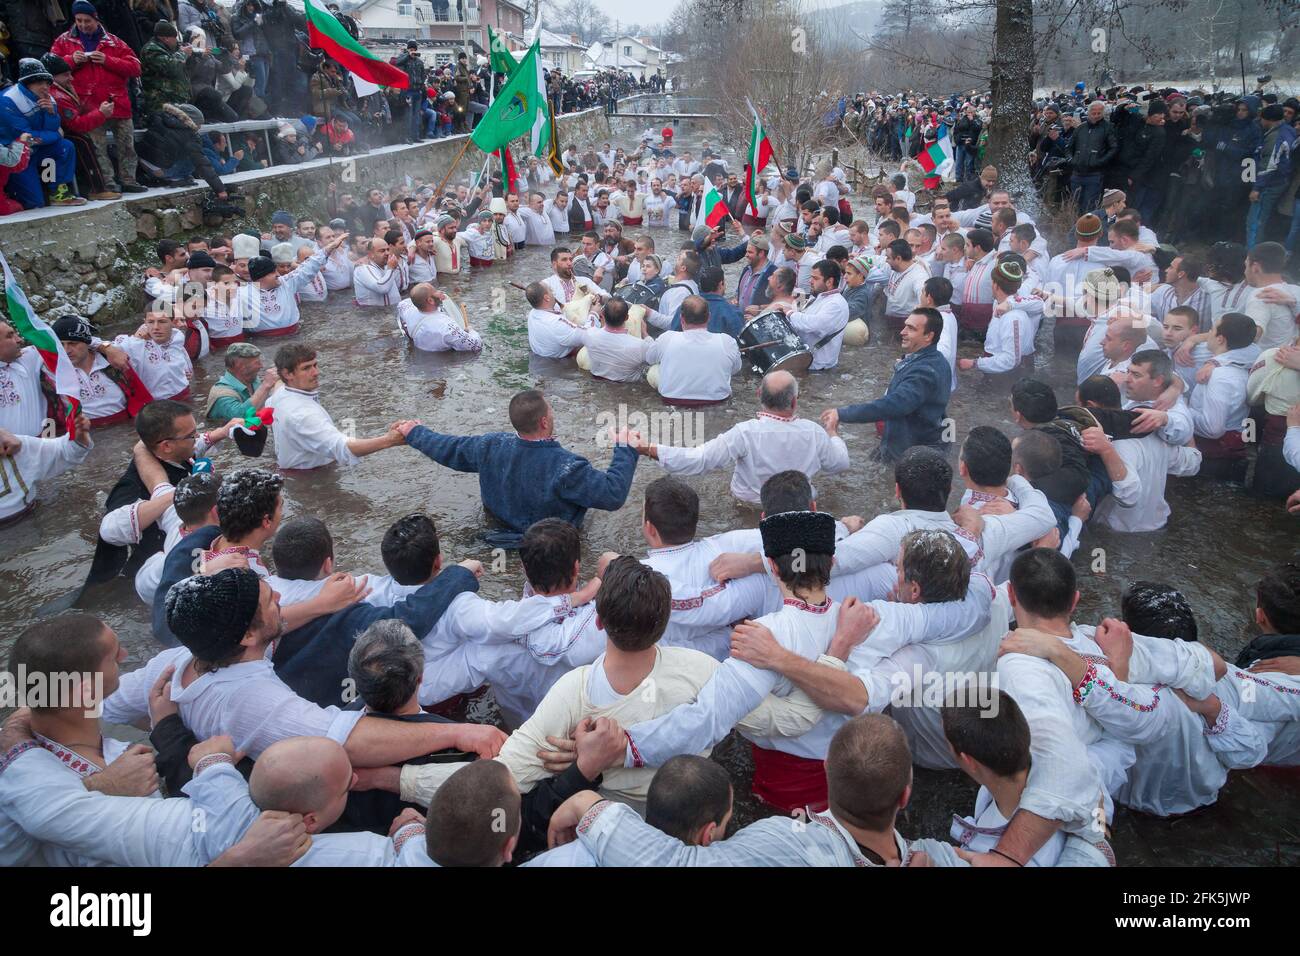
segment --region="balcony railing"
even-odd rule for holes
[[[459,16],[454,2],[445,10],[433,8],[430,4],[415,4],[413,12],[413,18],[417,23],[433,25],[480,25],[480,10],[478,6],[466,5],[463,20]]]

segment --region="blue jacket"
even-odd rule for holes
[[[896,364],[894,374],[884,396],[876,401],[839,408],[840,421],[849,423],[884,422],[884,434],[880,451],[883,460],[895,461],[914,445],[941,446],[944,420],[951,388],[951,371],[946,360],[933,345],[902,357]]]
[[[1254,188],[1260,191],[1273,187],[1283,188],[1289,183],[1293,168],[1295,147],[1297,136],[1295,130],[1285,123],[1278,123],[1274,128],[1262,136],[1257,163],[1258,175]]]
[[[544,518],[558,518],[580,528],[587,509],[619,510],[627,499],[638,460],[637,452],[625,445],[616,446],[608,471],[596,470],[587,459],[560,446],[554,439],[528,441],[513,433],[492,433],[474,436],[455,436],[438,433],[419,425],[407,435],[407,444],[444,466],[458,471],[478,473],[483,508],[509,530],[486,537],[490,544],[515,548],[529,526]]]
[[[24,84],[17,83],[0,93],[0,143],[8,145],[24,133],[30,133],[37,145],[50,144],[62,139],[61,126],[57,111],[52,113],[37,107],[36,100]]]
[[[700,296],[708,302],[709,318],[707,330],[712,333],[724,333],[736,338],[740,333],[746,320],[741,310],[718,293],[707,293]],[[682,331],[679,307],[674,313],[670,330],[675,331]]]
[[[277,675],[300,696],[321,706],[345,706],[348,702],[343,698],[350,651],[358,635],[378,620],[395,619],[405,622],[418,637],[428,634],[454,599],[463,592],[478,592],[478,580],[472,572],[457,564],[444,569],[433,579],[405,598],[388,607],[375,606],[362,602],[330,615],[320,617],[282,636],[276,646],[272,661]]]
[[[277,675],[300,696],[321,706],[343,706],[342,693],[345,686],[348,656],[358,634],[377,620],[395,618],[407,623],[418,637],[428,633],[458,594],[478,591],[478,581],[470,570],[455,565],[442,571],[434,580],[389,608],[360,603],[317,619],[280,637],[272,660]],[[211,547],[221,531],[215,526],[203,527],[184,538],[168,553],[153,604],[154,635],[163,644],[172,648],[180,643],[166,623],[165,596],[173,585],[192,576],[195,554]]]
[[[743,258],[748,245],[748,238],[744,238],[739,244],[729,248],[719,246],[716,242],[711,244],[706,248],[702,248],[700,243],[692,243],[695,249],[701,258],[701,272],[709,268],[720,268],[724,265],[734,263]]]

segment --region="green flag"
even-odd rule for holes
[[[502,35],[496,34],[489,25],[487,29],[491,70],[496,73],[504,74],[509,79],[518,64],[513,55],[508,48]]]
[[[497,94],[495,99],[473,131],[471,139],[475,146],[485,153],[492,153],[521,137],[530,137],[530,155],[545,156],[551,136],[552,119],[546,98],[544,77],[538,42],[535,41],[521,62]]]

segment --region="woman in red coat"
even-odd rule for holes
[[[128,80],[141,76],[141,64],[127,43],[103,29],[93,5],[87,0],[76,0],[72,5],[73,27],[54,41],[51,51],[65,60],[73,70],[73,85],[81,101],[91,109],[98,110],[104,102],[112,105],[107,121],[86,133],[93,146],[96,159],[110,191],[145,192],[145,188],[136,182],[136,160],[131,104],[127,88]],[[107,133],[111,129],[117,151],[120,185],[111,181],[114,168],[107,151]]]
[[[108,181],[99,166],[91,134],[106,123],[113,110],[112,102],[105,100],[96,108],[82,100],[74,88],[71,68],[65,60],[51,52],[41,57],[41,63],[54,78],[49,90],[58,112],[62,133],[75,145],[78,179],[82,181],[83,192],[91,200],[103,201],[120,199],[122,194],[108,188]]]

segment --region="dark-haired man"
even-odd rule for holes
[[[945,426],[948,399],[951,393],[951,370],[947,360],[939,351],[937,345],[943,330],[943,318],[936,309],[918,308],[908,315],[901,332],[903,357],[896,363],[893,376],[884,396],[876,401],[827,410],[822,413],[822,422],[828,429],[837,427],[840,422],[853,423],[877,422],[882,441],[875,454],[877,459],[887,462],[898,460],[910,447],[921,445],[946,451]]]
[[[1247,464],[1243,430],[1248,412],[1246,390],[1250,370],[1260,353],[1255,343],[1256,325],[1246,313],[1228,311],[1218,319],[1208,339],[1208,345],[1213,357],[1198,373],[1198,385],[1193,389],[1189,404],[1195,435],[1195,442],[1203,457],[1200,473],[1207,477],[1239,482],[1244,480]]]
[[[355,465],[361,457],[403,444],[404,436],[395,423],[383,434],[373,438],[350,438],[337,428],[329,414],[320,404],[318,395],[320,372],[316,351],[308,345],[294,343],[278,349],[275,358],[276,370],[282,385],[265,401],[265,406],[274,410],[274,432],[277,464],[282,471],[308,471],[332,464]]]
[[[811,268],[810,290],[813,296],[804,308],[800,309],[776,303],[772,304],[784,310],[790,323],[802,340],[814,353],[810,371],[830,369],[837,365],[843,341],[843,333],[849,321],[849,306],[839,288],[842,272],[838,264],[828,259],[822,259]]]
[[[350,608],[364,591],[348,580],[323,598],[332,607],[319,631],[287,630],[273,588],[249,568],[228,567],[214,574],[193,576],[170,586],[162,601],[167,626],[184,645],[158,654],[138,670],[124,676],[116,692],[103,703],[105,720],[129,724],[148,717],[150,689],[170,672],[171,699],[178,704],[184,724],[200,737],[228,734],[239,750],[255,758],[277,741],[300,736],[327,737],[345,747],[354,766],[383,766],[448,746],[492,757],[504,736],[493,727],[463,724],[406,724],[366,717],[359,711],[343,711],[333,705],[322,706],[296,693],[279,673],[283,656],[311,658],[327,644],[342,655],[331,683],[334,700],[341,699],[347,656],[354,637],[377,617],[399,616],[397,607],[384,614],[374,608]],[[430,585],[417,599],[404,602],[417,616],[428,618],[445,606],[445,588]],[[475,586],[471,571],[462,570],[461,586]],[[313,649],[304,646],[313,636],[327,639]],[[336,613],[344,607],[351,611],[341,617]]]
[[[898,814],[910,801],[912,782],[911,756],[903,732],[891,718],[881,715],[866,715],[845,723],[828,743],[825,768],[827,808],[813,808],[808,824],[794,826],[783,816],[768,817],[743,828],[726,840],[692,847],[648,824],[631,811],[592,792],[578,793],[557,810],[551,825],[552,843],[562,844],[577,838],[602,866],[832,866],[855,867],[924,865],[963,866],[951,845],[931,839],[908,841],[894,827]]]
[[[170,492],[190,472],[193,461],[227,435],[228,425],[200,435],[193,411],[183,403],[162,399],[146,405],[136,417],[135,426],[140,439],[133,451],[133,460],[107,497],[96,550],[87,583],[95,584],[123,574],[134,577],[146,559],[163,549],[165,533],[156,523],[171,504]],[[147,479],[140,469],[140,462],[161,467],[161,473],[146,466]]]
[[[637,438],[624,430],[610,436],[616,445],[608,471],[597,471],[588,460],[560,446],[554,437],[554,415],[542,392],[528,389],[511,397],[508,416],[515,433],[499,432],[473,436],[454,436],[439,433],[415,422],[399,423],[399,432],[405,442],[443,466],[462,472],[477,473],[484,509],[504,527],[484,535],[493,546],[516,547],[529,526],[545,517],[558,517],[580,528],[588,508],[614,511],[624,505],[639,457],[628,442]]]
[[[733,816],[734,796],[730,778],[720,763],[698,755],[680,755],[669,760],[657,772],[648,789],[645,816],[647,824],[689,846],[707,847],[725,838],[728,824]],[[593,867],[597,865],[595,857],[577,840],[555,847],[522,865],[536,867]],[[638,865],[634,860],[624,865]]]
[[[627,739],[620,726],[656,717],[692,700],[719,665],[699,650],[658,645],[671,612],[671,589],[666,577],[625,555],[609,563],[595,605],[597,627],[606,637],[604,652],[588,665],[568,671],[551,686],[531,717],[508,739],[499,757],[525,792],[552,774],[540,752],[551,748],[550,737],[576,740],[576,764],[584,777],[593,781],[604,770],[602,791],[641,808],[655,770],[643,767],[606,769],[621,762]],[[766,701],[741,722],[756,732],[772,732],[773,727],[810,728],[821,714],[802,694],[791,701]],[[448,768],[434,765],[402,769],[401,792],[403,798],[427,805],[449,776]],[[656,694],[641,693],[648,679],[656,689]]]
[[[209,787],[213,800],[158,798],[159,777],[153,752],[143,744],[130,745],[102,735],[99,704],[117,689],[126,652],[114,631],[93,615],[69,614],[45,620],[25,630],[14,643],[8,669],[52,689],[63,688],[70,695],[27,700],[31,712],[15,714],[4,728],[7,749],[4,772],[0,779],[0,863],[6,866],[38,865],[201,866],[210,864],[238,838],[224,806],[248,792],[239,775]],[[247,860],[248,865],[287,865],[296,854]],[[254,843],[269,835],[263,827],[250,835]],[[235,853],[219,862],[236,865]],[[206,825],[194,826],[201,815]]]
[[[1195,700],[1206,697],[1225,666],[1204,647],[1131,635],[1127,626],[1108,618],[1095,630],[1072,623],[1078,596],[1074,569],[1061,553],[1040,547],[1022,553],[1012,565],[1009,592],[1018,628],[1004,639],[997,666],[998,686],[1016,700],[1030,727],[1032,764],[1017,813],[995,847],[978,860],[987,865],[1023,865],[1060,829],[1100,844],[1113,811],[1112,796],[1119,792],[1135,759],[1131,735],[1151,721],[1154,682],[1182,689]],[[1133,646],[1127,674],[1108,665],[1118,648]],[[1066,672],[1050,663],[1055,652],[1064,660],[1068,649],[1083,673]]]

